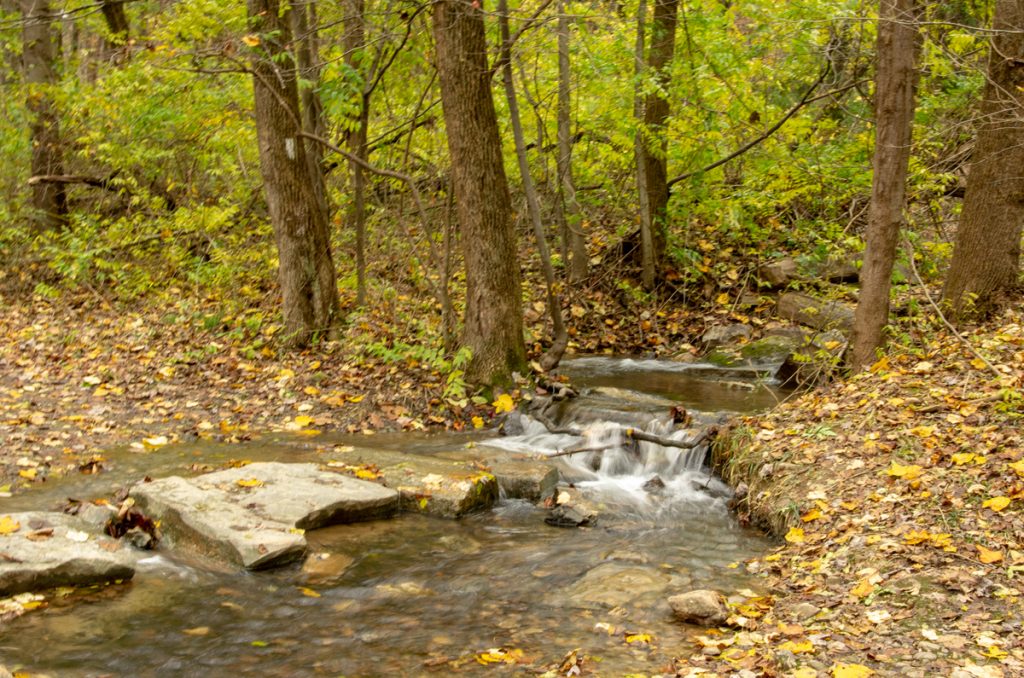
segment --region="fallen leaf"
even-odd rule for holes
[[[203,636],[207,635],[210,631],[210,627],[205,626],[201,626],[183,630],[183,633],[187,635],[194,636]]]
[[[858,664],[851,664],[837,663],[831,668],[832,678],[867,678],[874,675],[874,671],[868,667]]]
[[[515,407],[514,401],[512,399],[508,394],[501,394],[492,404],[495,409],[495,413],[499,414],[512,411]]]
[[[305,596],[313,598],[317,598],[321,597],[321,594],[314,590],[310,588],[306,587],[300,587],[299,591]]]
[[[0,519],[0,535],[8,535],[18,531],[20,528],[20,523],[16,521],[10,516],[2,516]]]
[[[785,541],[792,543],[802,543],[806,540],[803,528],[791,527],[785,536]]]
[[[900,478],[907,480],[913,480],[921,476],[922,471],[922,467],[918,465],[909,465],[905,466],[893,461],[886,472],[887,475]]]
[[[813,643],[809,640],[805,640],[801,641],[787,641],[779,645],[779,649],[782,650],[788,651],[794,654],[800,654],[813,653],[814,649]]]
[[[988,499],[982,503],[983,508],[988,508],[996,512],[999,512],[1006,508],[1011,502],[1011,498],[1004,496],[999,496]]]
[[[251,488],[260,487],[264,485],[264,482],[256,478],[249,478],[247,479],[239,479],[236,484],[240,487]]]
[[[981,545],[977,544],[975,546],[979,553],[979,559],[982,563],[989,564],[999,562],[1003,560],[1003,554],[999,551],[989,549]]]

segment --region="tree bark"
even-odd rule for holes
[[[984,313],[993,309],[1002,294],[1018,286],[1021,235],[1024,222],[1024,3],[1020,0],[997,0],[993,17],[994,34],[988,68],[988,77],[981,106],[981,117],[953,255],[943,294],[955,317],[966,316],[968,311]]]
[[[881,0],[878,25],[875,103],[876,132],[873,159],[873,179],[860,292],[853,328],[851,366],[854,371],[863,369],[875,362],[876,351],[884,345],[884,330],[888,322],[892,269],[900,230],[903,225],[908,167],[911,148],[916,78],[915,64],[921,40],[918,32],[914,0]]]
[[[248,0],[248,12],[252,28],[260,37],[260,44],[255,48],[252,65],[254,77],[255,116],[262,176],[279,256],[279,278],[287,343],[293,346],[305,346],[319,333],[329,335],[337,319],[339,308],[336,282],[325,215],[317,205],[311,184],[300,114],[295,62],[288,48],[292,43],[290,20],[287,12],[282,13],[278,0]]]
[[[588,271],[588,258],[581,209],[577,199],[572,169],[571,95],[571,66],[569,49],[570,31],[570,18],[567,13],[565,0],[558,0],[558,73],[557,130],[557,166],[562,204],[563,236],[567,241],[565,248],[570,254],[568,265],[570,282],[578,282],[586,278]]]
[[[347,225],[354,231],[356,242],[357,305],[363,306],[366,301],[366,268],[365,257],[366,239],[365,176],[362,165],[350,160],[349,165],[350,174],[351,200],[346,216]],[[365,0],[347,0],[344,4],[345,10],[343,42],[346,66],[355,71],[365,72],[361,65],[360,52],[365,49]],[[370,96],[367,83],[363,88],[360,100],[359,114],[347,136],[347,146],[351,154],[363,160],[368,160],[368,132]]]
[[[495,385],[510,383],[512,372],[525,367],[525,347],[523,341],[521,287],[514,232],[511,219],[511,204],[503,163],[501,143],[491,91],[482,3],[462,0],[438,0],[433,7],[433,30],[441,92],[466,271],[466,304],[463,342],[473,352],[466,376],[471,383]]]
[[[644,129],[645,141],[642,145],[644,181],[646,185],[648,217],[651,225],[651,244],[650,248],[651,270],[644,278],[645,287],[652,288],[655,275],[665,251],[667,228],[667,210],[669,195],[666,155],[667,151],[667,139],[665,134],[670,108],[666,93],[670,83],[670,67],[674,56],[679,0],[655,0],[651,29],[651,39],[647,61],[648,70],[657,83],[657,89],[646,97],[644,109]]]
[[[56,33],[53,28],[54,17],[47,0],[21,0],[23,24],[22,35],[23,42],[22,61],[24,81],[28,91],[27,107],[30,116],[31,160],[31,172],[32,176],[47,175],[64,175],[63,153],[57,108],[48,90],[56,84],[55,60],[57,56],[55,45]],[[32,186],[31,204],[35,211],[35,224],[39,229],[60,229],[67,224],[67,202],[65,185],[57,183],[37,183]]]
[[[553,328],[552,345],[540,360],[541,367],[547,372],[557,366],[567,347],[568,336],[563,320],[560,300],[548,246],[546,241],[537,191],[530,170],[516,92],[510,50],[510,32],[507,0],[499,0],[498,7],[501,37],[503,47],[500,59],[503,83],[507,99],[515,146],[516,154],[529,214],[537,244],[541,267],[545,280],[547,304]]]
[[[107,48],[114,49],[123,46],[128,42],[130,26],[124,7],[124,0],[104,0],[101,5],[101,11],[104,17],[110,36],[107,40]]]
[[[654,252],[654,243],[648,197],[643,123],[644,115],[644,98],[642,94],[642,77],[645,71],[645,52],[647,7],[646,0],[639,0],[637,9],[634,60],[635,65],[634,116],[637,126],[634,140],[635,144],[636,177],[639,207],[639,217],[641,248],[641,281],[644,288],[649,291],[653,290],[656,282],[656,268]]]
[[[327,138],[327,129],[318,89],[320,82],[319,45],[317,37],[316,0],[306,0],[292,5],[290,10],[295,41],[295,53],[299,76],[305,83],[299,89],[299,96],[303,131],[321,138]],[[311,187],[318,207],[323,213],[325,223],[329,224],[331,213],[327,195],[322,148],[319,144],[308,144],[305,149]]]

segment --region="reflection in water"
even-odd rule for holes
[[[761,538],[736,526],[719,499],[695,484],[713,482],[701,469],[700,452],[650,447],[625,454],[564,459],[562,469],[602,508],[597,527],[571,530],[544,525],[544,510],[522,501],[504,501],[491,511],[452,522],[407,514],[393,520],[327,528],[308,535],[312,550],[340,554],[341,570],[326,583],[308,580],[298,567],[262,573],[211,572],[176,556],[159,555],[145,561],[133,583],[57,602],[0,627],[0,664],[63,676],[228,675],[441,675],[495,671],[477,664],[473,654],[497,647],[522,649],[525,666],[505,668],[513,674],[556,662],[574,647],[593,657],[587,668],[605,676],[655,671],[687,648],[687,628],[673,622],[663,598],[682,587],[713,587],[731,591],[751,584],[728,564],[750,557],[766,546]],[[197,460],[215,465],[232,458],[290,461],[323,459],[317,443],[345,443],[346,439],[301,440],[281,437],[232,446],[198,442],[148,454],[112,453],[110,473],[53,483],[47,491],[16,496],[10,509],[50,507],[66,496],[94,497],[140,476],[178,474]],[[621,409],[651,413],[655,423],[667,397],[676,398],[688,386],[664,382],[634,368],[630,391],[617,394]],[[357,442],[430,454],[462,445],[469,437],[437,436],[418,441],[406,436],[361,439]],[[498,443],[540,452],[572,444],[535,429],[516,441]],[[734,389],[722,386],[711,396],[715,381],[708,381],[701,392],[721,409]],[[649,633],[656,638],[650,646],[624,643],[625,631]],[[641,485],[657,473],[667,486],[659,495],[646,492]],[[606,444],[613,428],[596,425],[595,441]],[[595,392],[594,407],[606,407],[613,398]],[[654,388],[657,399],[638,392],[637,383]],[[617,383],[597,384],[623,390],[625,377]]]

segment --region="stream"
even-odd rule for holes
[[[739,527],[726,508],[727,487],[706,472],[703,446],[687,450],[642,443],[633,451],[619,447],[558,458],[560,473],[601,510],[596,527],[563,529],[544,524],[545,510],[522,500],[501,500],[492,510],[452,521],[407,514],[391,520],[331,527],[307,534],[313,550],[335,554],[346,567],[330,585],[307,584],[297,566],[257,573],[212,569],[182,556],[160,551],[142,561],[133,582],[93,591],[80,591],[0,626],[0,665],[59,676],[241,675],[296,676],[449,675],[455,673],[539,673],[538,667],[557,665],[568,651],[581,647],[587,675],[615,676],[655,671],[692,650],[687,638],[694,630],[672,620],[665,597],[696,587],[732,592],[756,585],[735,563],[762,553],[769,543],[757,532]],[[562,369],[582,395],[558,405],[557,420],[588,430],[587,444],[613,445],[617,423],[671,435],[670,409],[683,405],[699,426],[731,414],[772,408],[785,394],[756,372],[650,360],[585,357],[564,362]],[[87,499],[105,495],[144,476],[188,475],[232,461],[324,461],[334,446],[345,445],[431,454],[473,445],[536,453],[552,452],[580,443],[578,438],[553,434],[528,418],[521,435],[495,438],[495,432],[429,435],[406,433],[370,436],[265,434],[248,443],[183,442],[143,454],[125,448],[105,451],[107,472],[61,478],[4,501],[3,511],[52,510],[69,497]],[[489,663],[479,655],[494,647],[514,652],[521,664]],[[626,643],[626,633],[652,635],[652,641]],[[656,474],[665,485],[656,492],[643,488]]]

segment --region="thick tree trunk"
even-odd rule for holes
[[[572,170],[571,93],[571,68],[569,48],[570,30],[570,18],[567,13],[565,0],[558,0],[558,73],[557,132],[557,172],[559,177],[564,225],[563,236],[567,241],[565,249],[571,253],[568,265],[570,282],[579,282],[586,277],[588,270],[588,258],[581,209],[577,199]]]
[[[981,108],[981,118],[952,260],[943,294],[955,316],[964,316],[968,310],[985,313],[999,301],[1000,294],[1018,286],[1021,235],[1024,224],[1024,2],[1020,0],[997,0],[993,17],[994,34],[988,69],[988,77]]]
[[[124,7],[124,0],[104,0],[101,5],[101,11],[104,17],[110,36],[107,42],[109,47],[114,48],[125,45],[128,39],[130,26]]]
[[[499,0],[498,9],[503,50],[500,58],[502,76],[514,138],[516,154],[529,214],[537,244],[541,268],[545,279],[547,304],[553,327],[552,345],[540,360],[543,370],[552,370],[559,362],[567,347],[568,336],[563,320],[560,300],[543,225],[538,195],[530,170],[513,75],[513,67],[510,52],[510,33],[507,0]]]
[[[351,201],[346,216],[347,226],[354,231],[356,240],[357,304],[361,306],[366,303],[366,265],[365,260],[366,238],[365,183],[364,167],[351,160],[349,164],[350,175]],[[365,72],[360,60],[360,52],[365,49],[365,0],[346,0],[343,42],[346,66],[355,71]],[[360,101],[360,109],[354,128],[348,132],[347,145],[351,154],[363,160],[368,160],[368,134],[370,94],[365,86]]]
[[[670,111],[668,99],[663,95],[670,83],[670,66],[674,56],[679,0],[655,0],[651,30],[651,39],[647,62],[648,71],[659,82],[659,88],[645,98],[644,121],[645,142],[642,147],[644,170],[643,178],[646,185],[648,214],[651,227],[651,250],[652,268],[656,271],[664,254],[667,230],[667,210],[669,195],[666,155],[667,151],[667,141],[665,130]]]
[[[436,57],[466,269],[466,306],[463,342],[473,351],[466,377],[469,382],[481,384],[510,383],[512,371],[525,368],[520,277],[507,182],[504,171],[501,142],[491,93],[483,10],[480,2],[469,3],[464,0],[438,0],[433,7],[433,31],[436,47]]]
[[[255,115],[262,176],[279,255],[279,276],[287,341],[294,346],[305,346],[318,333],[329,335],[337,319],[339,303],[325,215],[319,208],[311,185],[301,121],[294,59],[287,49],[291,44],[291,28],[287,11],[283,16],[278,0],[248,0],[248,11],[253,30],[261,37],[253,59]]]
[[[23,40],[22,61],[24,80],[28,90],[27,107],[31,117],[30,132],[32,150],[31,161],[31,175],[64,175],[63,157],[58,114],[49,90],[56,82],[55,60],[57,56],[54,42],[58,34],[53,29],[54,16],[47,0],[21,0],[23,23],[22,36]],[[36,212],[36,225],[44,229],[62,228],[67,222],[67,202],[64,184],[38,183],[32,186],[32,206]]]
[[[639,0],[637,9],[634,60],[635,64],[634,117],[637,123],[637,129],[634,140],[635,144],[636,179],[637,183],[641,248],[642,284],[647,291],[654,290],[656,279],[656,269],[653,232],[648,197],[646,170],[646,154],[643,125],[644,113],[644,98],[642,94],[642,79],[645,69],[645,52],[647,7],[646,0]]]
[[[295,40],[295,54],[300,78],[307,83],[299,92],[302,125],[303,131],[321,138],[327,138],[327,130],[318,89],[320,82],[320,64],[315,0],[293,4],[290,11]],[[325,223],[330,224],[330,208],[328,200],[323,165],[323,148],[318,144],[308,144],[306,148],[306,161],[310,177],[310,183],[318,208],[323,212]]]
[[[856,309],[852,341],[851,367],[856,371],[873,364],[877,350],[885,343],[883,333],[888,321],[892,270],[900,230],[904,222],[906,183],[911,148],[916,78],[915,64],[920,42],[914,0],[881,0],[878,25],[875,101],[876,132],[873,162],[873,179],[859,301]]]

